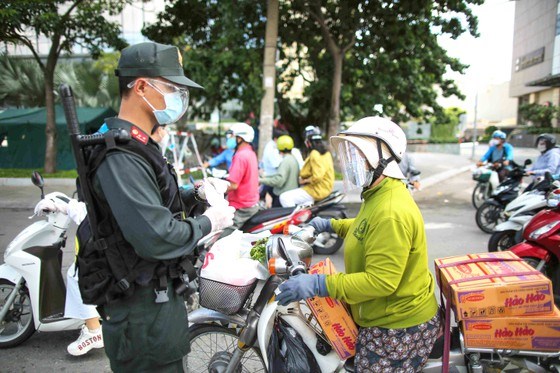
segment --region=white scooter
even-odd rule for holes
[[[550,192],[556,189],[560,188],[560,182],[553,179],[551,175],[547,173],[544,178],[540,178],[540,180],[535,181],[536,185],[523,193],[508,204],[503,213],[504,216],[507,220],[497,225],[494,229],[488,243],[488,251],[493,252],[507,250],[514,245],[523,241],[522,233],[525,226],[533,217],[538,212],[547,207],[547,197]]]
[[[4,348],[16,346],[28,339],[36,331],[47,332],[79,329],[83,324],[83,320],[64,318],[64,312],[66,293],[66,288],[61,271],[62,263],[62,248],[65,247],[67,229],[72,220],[66,214],[59,212],[48,212],[45,220],[35,222],[18,234],[10,243],[4,253],[4,263],[0,267],[0,348]],[[43,190],[44,180],[38,172],[33,172],[32,182],[41,189],[41,198],[44,198]],[[67,203],[71,200],[62,193],[57,193],[57,197],[62,203]]]

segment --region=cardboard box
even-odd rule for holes
[[[358,327],[354,322],[350,313],[343,302],[329,297],[324,298],[318,297],[307,299],[307,304],[313,313],[331,344],[341,359],[345,360],[355,355],[355,348],[358,331]],[[310,267],[309,274],[333,274],[337,272],[329,257],[324,260]]]
[[[440,288],[454,310],[457,320],[516,316],[523,315],[549,314],[553,312],[552,282],[509,250],[503,252],[475,254],[435,259],[437,280]]]
[[[555,311],[552,315],[534,316],[524,316],[465,320],[461,322],[465,346],[469,348],[483,348],[548,351],[560,351],[560,311],[555,307]]]

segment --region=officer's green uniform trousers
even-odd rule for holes
[[[103,325],[103,335],[106,353],[110,360],[112,369],[115,373],[126,372],[183,372],[182,359],[189,351],[187,311],[182,296],[176,295],[171,284],[167,293],[170,301],[163,303],[155,303],[154,286],[137,287],[132,297],[102,307],[105,314]],[[178,343],[169,344],[170,340]]]

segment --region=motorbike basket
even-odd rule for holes
[[[472,178],[473,176],[473,180],[480,182],[488,182],[490,178],[491,174],[491,172],[485,172],[481,173],[473,173]]]
[[[250,284],[239,286],[233,285],[200,277],[199,280],[199,292],[200,304],[202,307],[210,309],[229,315],[237,313],[244,305],[254,290],[258,280],[254,279]]]

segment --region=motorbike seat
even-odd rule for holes
[[[315,202],[315,205],[326,203],[338,197],[342,194],[340,191],[336,191],[336,190],[332,192],[328,195],[328,196],[321,200]]]
[[[292,213],[295,207],[288,207],[284,208],[275,208],[260,210],[248,220],[246,221],[241,229],[242,231],[247,226],[252,226],[266,222],[283,216],[287,216]]]

